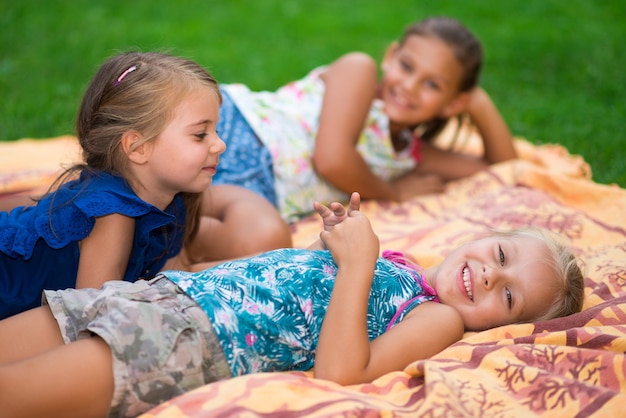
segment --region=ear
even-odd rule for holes
[[[449,118],[460,114],[464,112],[468,107],[469,102],[470,98],[470,92],[462,92],[452,99],[452,101],[445,106],[441,113],[441,117],[445,118]]]
[[[388,47],[383,58],[382,65],[381,65],[383,72],[386,72],[391,64],[391,61],[393,57],[399,48],[399,43],[397,42],[392,42]]]
[[[146,142],[142,142],[143,138],[140,132],[134,130],[130,130],[123,133],[121,141],[121,146],[123,151],[128,157],[130,161],[139,164],[144,164],[148,158],[148,147]]]

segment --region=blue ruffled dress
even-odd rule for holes
[[[79,241],[89,235],[95,223],[95,218],[115,213],[126,215],[135,219],[136,224],[131,256],[123,280],[133,282],[140,278],[150,278],[160,271],[167,259],[177,254],[182,247],[186,212],[182,197],[178,195],[164,212],[140,199],[122,177],[101,172],[84,171],[79,179],[66,183],[55,193],[38,202],[36,206],[15,208],[10,212],[0,212],[0,319],[41,305],[41,296],[44,289],[61,289],[75,287],[79,257]]]

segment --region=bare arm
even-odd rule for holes
[[[128,265],[134,237],[135,222],[133,218],[119,214],[113,214],[96,218],[94,227],[89,235],[80,242],[80,254],[76,286],[78,288],[100,288],[105,281],[114,280],[123,280]]]
[[[445,180],[452,180],[468,176],[486,168],[490,165],[518,157],[514,148],[512,135],[505,121],[487,93],[481,87],[476,87],[469,94],[466,110],[482,138],[484,147],[484,155],[479,157],[442,150],[428,143],[424,143],[421,150],[422,161],[415,170],[420,173],[436,174]]]
[[[493,164],[518,157],[514,148],[512,134],[502,116],[488,94],[481,87],[476,87],[471,93],[467,111],[478,130],[483,140],[485,151],[483,157],[486,163]]]
[[[376,94],[377,82],[377,65],[371,57],[361,53],[351,53],[345,55],[330,65],[322,77],[325,84],[325,90],[320,115],[318,131],[313,158],[314,165],[318,174],[344,192],[358,191],[363,199],[373,199],[396,200],[396,192],[392,184],[374,174],[356,148],[356,144],[363,128],[368,113]]]
[[[367,309],[369,294],[379,249],[378,239],[373,232],[367,218],[358,211],[354,211],[340,224],[336,225],[331,232],[322,232],[322,238],[339,266],[329,306],[321,329],[315,362],[314,373],[316,377],[331,380],[341,384],[353,384],[371,381],[388,372],[401,370],[413,361],[430,357],[460,339],[463,334],[463,324],[459,314],[452,307],[432,302],[427,302],[413,310],[401,323],[370,343],[367,334]]]
[[[344,385],[370,382],[386,373],[402,370],[412,362],[431,357],[461,339],[463,335],[463,323],[458,313],[449,306],[433,302],[426,302],[416,308],[400,323],[371,342],[367,340],[366,329],[362,327],[357,333],[352,325],[347,323],[348,317],[342,325],[338,323],[334,331],[334,346],[320,346],[322,341],[320,337],[314,370],[315,377],[330,380]]]

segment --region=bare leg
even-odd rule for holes
[[[44,306],[27,311],[0,321],[0,365],[2,365],[37,355],[56,347],[63,346],[64,343],[57,323],[48,307]]]
[[[2,405],[2,413],[14,418],[25,417],[104,417],[108,412],[113,395],[114,385],[112,365],[112,355],[107,344],[97,336],[58,347],[37,356],[9,364],[0,366],[0,405]]]
[[[101,417],[107,414],[113,394],[113,382],[112,355],[108,346],[98,336],[65,345],[56,322],[47,307],[41,307],[15,316],[0,322],[0,402],[2,413],[12,417],[30,417],[35,416],[58,417]]]
[[[280,215],[274,206],[261,196],[242,187],[229,185],[217,185],[210,188],[203,201],[202,218],[199,231],[190,249],[192,257],[197,260],[206,261],[224,260],[242,257],[278,248],[292,247],[292,239],[289,227]]]

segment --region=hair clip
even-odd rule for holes
[[[137,66],[133,65],[126,70],[119,76],[114,84],[114,86],[117,86],[124,78],[126,76],[137,69]]]

